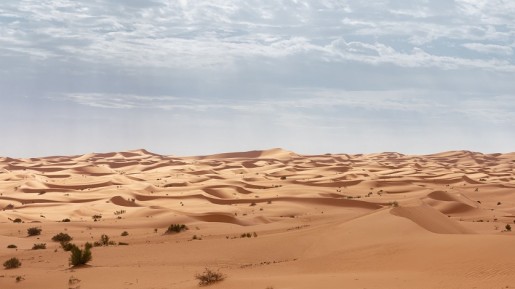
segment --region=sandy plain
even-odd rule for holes
[[[454,151],[428,155],[403,155],[399,153],[301,155],[281,149],[189,157],[164,156],[141,150],[123,152],[23,159],[0,157],[0,262],[16,256],[23,264],[17,269],[0,269],[0,288],[199,288],[195,275],[207,267],[222,272],[227,278],[209,288],[286,289],[319,288],[515,288],[515,233],[505,229],[508,223],[515,229],[515,154],[487,154],[465,151]],[[86,267],[69,268],[69,254],[50,238],[60,232],[70,234],[77,245],[97,241],[103,233],[115,241],[129,244],[96,247],[92,249],[93,259]],[[176,234],[164,234],[170,224],[186,224],[189,230]],[[27,229],[35,226],[42,229],[41,236],[27,236]],[[46,243],[47,250],[31,250],[34,243]],[[102,215],[99,221],[92,220],[93,215]],[[15,243],[16,249],[6,247]],[[248,232],[251,237],[240,237]]]

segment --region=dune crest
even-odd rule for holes
[[[485,154],[467,151],[456,151],[427,155],[406,155],[398,153],[301,155],[284,149],[273,149],[183,157],[159,155],[142,149],[128,151],[21,159],[0,157],[0,243],[18,245],[18,251],[1,246],[0,259],[18,255],[24,265],[17,272],[26,279],[16,284],[16,288],[58,288],[71,277],[65,265],[69,254],[50,238],[58,232],[68,232],[77,244],[96,241],[102,234],[108,234],[114,242],[112,246],[94,248],[92,266],[72,272],[81,281],[80,288],[129,288],[136,285],[142,288],[198,288],[194,275],[206,267],[222,268],[229,277],[220,288],[341,288],[342,283],[351,288],[505,288],[515,283],[515,251],[506,249],[512,246],[514,235],[506,225],[515,226],[515,154]],[[15,273],[0,275],[0,288],[13,288]],[[26,236],[27,228],[36,226],[44,229],[38,239]],[[187,228],[180,232],[166,232],[171,224],[185,224]],[[48,250],[30,250],[35,242],[47,244]],[[117,242],[130,244],[119,247]]]

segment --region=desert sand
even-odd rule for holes
[[[195,275],[207,267],[225,273],[226,279],[209,287],[235,289],[368,288],[515,288],[515,233],[505,229],[508,223],[515,228],[515,154],[487,154],[465,151],[454,151],[429,155],[404,155],[399,153],[302,155],[281,149],[189,157],[164,156],[141,150],[124,152],[22,159],[0,157],[0,262],[16,256],[23,264],[17,269],[0,269],[0,288],[199,288]],[[68,262],[70,254],[50,238],[60,232],[70,234],[77,245],[97,241],[103,233],[115,241],[129,244],[96,247],[92,248],[93,260],[83,267],[71,268]],[[176,234],[164,234],[170,224],[186,224],[189,230]],[[27,236],[27,229],[35,226],[42,229],[41,236]],[[46,243],[47,249],[31,250],[34,243]],[[103,216],[97,221],[92,220],[94,215]],[[17,248],[6,248],[13,243]]]

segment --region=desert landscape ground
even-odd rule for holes
[[[207,268],[224,273],[226,279],[209,286],[215,288],[279,289],[320,288],[515,288],[515,233],[509,229],[515,225],[515,153],[487,154],[465,151],[454,151],[428,155],[403,155],[398,153],[301,155],[281,149],[192,157],[164,156],[141,150],[123,152],[23,159],[0,157],[0,262],[16,256],[23,264],[17,269],[0,269],[0,288],[200,288],[195,275]],[[104,233],[113,243],[109,246],[96,246],[91,249],[93,259],[85,266],[73,268],[69,265],[70,254],[51,238],[61,232],[73,237],[73,243],[81,246],[98,241]],[[185,224],[189,229],[172,235],[165,233],[170,224]],[[28,236],[27,228],[40,227],[41,235]],[[47,249],[33,250],[33,245],[45,243]]]

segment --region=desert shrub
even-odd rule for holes
[[[107,234],[102,234],[100,239],[100,243],[104,246],[108,246],[109,244],[109,238],[110,240],[109,236],[105,235]]]
[[[118,245],[122,246],[126,245],[124,246],[129,245],[128,243],[124,242],[118,242]]]
[[[92,256],[91,249],[92,245],[90,243],[86,243],[84,249],[80,249],[80,248],[74,245],[73,246],[71,250],[71,255],[69,261],[70,265],[74,267],[84,265],[88,263],[88,262],[92,260]]]
[[[119,210],[121,211],[116,211],[115,210],[114,215],[119,215],[124,214],[127,212],[124,210]]]
[[[72,239],[72,237],[66,233],[62,233],[62,232],[52,237],[52,240],[56,242],[70,242]]]
[[[68,218],[66,218],[61,221],[62,222],[68,222],[72,221]]]
[[[101,219],[102,217],[102,215],[100,215],[96,214],[98,215],[93,215],[92,218],[95,222]]]
[[[188,229],[186,225],[182,224],[173,224],[169,226],[166,232],[167,233],[179,233],[183,231]]]
[[[12,269],[17,268],[21,266],[21,262],[16,258],[14,257],[4,262],[3,265],[5,269]]]
[[[218,271],[214,271],[208,268],[206,268],[203,273],[197,274],[195,276],[196,279],[199,280],[199,285],[202,286],[208,285],[221,281],[225,279],[225,275],[221,273]]]
[[[15,218],[13,221],[13,223],[20,223],[23,221],[19,218]]]
[[[121,236],[127,236],[130,234],[126,231],[125,231],[121,233]]]
[[[507,224],[505,227],[506,231],[511,231],[511,229],[512,229],[510,224]]]
[[[21,276],[18,276],[15,278],[16,282],[21,282],[21,281],[25,280],[25,278]]]
[[[12,248],[10,249],[14,248],[17,248],[17,246],[13,244],[11,244],[6,247],[8,248]]]
[[[46,249],[46,243],[40,243],[38,244],[34,244],[32,248],[32,250],[45,249]]]
[[[33,236],[40,235],[42,230],[41,228],[36,227],[32,227],[27,229],[27,232],[29,236]]]
[[[63,250],[66,251],[71,251],[72,249],[75,245],[71,243],[67,242],[60,242],[60,244]]]

